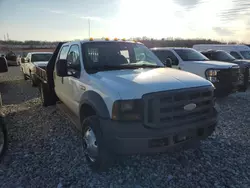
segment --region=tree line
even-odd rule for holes
[[[150,48],[153,47],[191,47],[195,44],[223,44],[227,43],[225,41],[221,41],[209,39],[190,39],[172,38],[152,39],[145,37],[139,37],[135,38],[132,38],[130,39],[135,40],[141,42]],[[36,45],[55,45],[60,41],[41,41],[29,40],[25,41],[9,40],[6,41],[0,40],[0,44],[5,45],[31,45],[29,46]],[[232,41],[228,43],[231,44],[235,44],[237,43]]]

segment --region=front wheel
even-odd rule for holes
[[[102,133],[100,126],[100,122],[98,116],[90,116],[85,119],[82,124],[83,132],[83,143],[86,153],[85,155],[91,169],[95,171],[103,171],[107,169],[113,162],[113,158],[111,154],[106,146]]]

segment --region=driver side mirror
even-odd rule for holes
[[[68,76],[67,60],[66,60],[60,59],[62,60],[58,60],[56,63],[56,70],[57,76],[62,77],[64,77]]]
[[[172,65],[172,60],[169,58],[168,57],[164,63],[163,63],[166,67],[170,67],[171,69]]]

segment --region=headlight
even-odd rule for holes
[[[209,80],[209,81],[215,83],[213,82],[218,82],[219,80],[218,81],[217,77],[219,70],[212,69],[208,69],[207,71],[206,69],[205,76],[206,74],[206,79]]]
[[[112,110],[112,119],[114,120],[129,121],[136,120],[140,120],[142,119],[143,103],[141,99],[137,99],[133,100],[119,100],[114,102]]]

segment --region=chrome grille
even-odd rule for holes
[[[198,123],[202,121],[205,121],[211,117],[213,117],[214,95],[214,90],[212,86],[207,86],[205,87],[192,88],[184,89],[174,90],[163,92],[158,92],[154,93],[146,94],[142,97],[144,102],[144,125],[155,128],[168,127],[184,126],[189,124]],[[183,110],[185,106],[191,103],[196,104],[196,108],[190,111]]]

